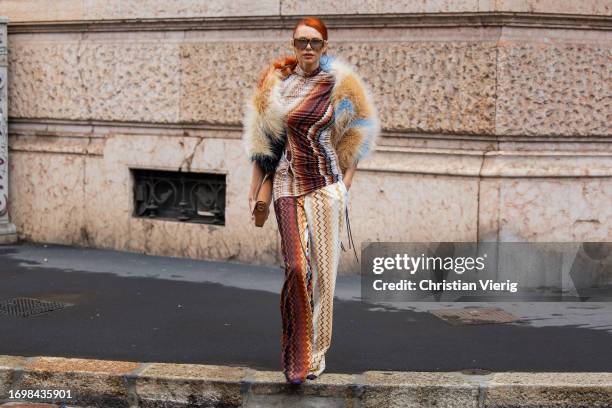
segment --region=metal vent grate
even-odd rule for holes
[[[225,225],[226,185],[226,175],[214,173],[179,172],[158,170],[138,169],[131,169],[134,179],[133,197],[134,201],[134,216],[194,223],[221,225]]]
[[[471,325],[497,323],[507,323],[519,320],[517,317],[501,309],[494,307],[470,307],[472,308],[458,309],[444,309],[432,310],[431,313],[453,325]]]
[[[66,306],[70,306],[70,304],[56,301],[43,300],[32,298],[27,298],[22,297],[18,298],[14,298],[2,301],[0,301],[0,315],[5,315],[22,317],[26,317],[65,308]]]

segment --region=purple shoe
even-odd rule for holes
[[[317,378],[317,375],[313,374],[308,374],[306,378],[310,380],[313,380]]]
[[[291,380],[290,383],[294,385],[301,385],[303,381],[299,379],[293,379],[295,380]]]

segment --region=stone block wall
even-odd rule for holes
[[[381,117],[384,133],[375,154],[360,164],[351,191],[349,208],[354,241],[466,241],[498,239],[505,241],[610,241],[612,237],[612,84],[612,20],[609,2],[595,0],[575,2],[525,0],[503,1],[349,1],[338,3],[284,1],[253,2],[132,0],[128,1],[62,0],[57,2],[4,0],[0,4],[0,15],[8,15],[8,94],[11,218],[21,239],[147,252],[153,254],[281,265],[279,236],[273,215],[263,230],[251,226],[246,195],[251,171],[240,141],[244,102],[267,60],[290,51],[289,41],[293,24],[304,14],[322,16],[330,28],[330,51],[355,65],[372,89]],[[218,226],[133,218],[131,167],[225,173],[227,178],[226,225]],[[358,266],[350,251],[343,253],[340,273],[358,273]]]
[[[9,217],[9,183],[8,142],[8,118],[7,77],[7,56],[8,52],[7,43],[7,18],[0,16],[0,244],[13,243],[17,241],[16,226],[11,221]]]

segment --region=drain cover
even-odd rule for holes
[[[0,315],[6,315],[22,317],[26,317],[65,308],[66,306],[70,306],[70,304],[56,301],[40,300],[41,299],[19,297],[21,298],[14,298],[2,301],[0,301]]]
[[[513,322],[519,320],[517,317],[501,309],[494,307],[472,307],[474,308],[456,309],[440,309],[431,311],[431,313],[453,325],[471,325],[495,323],[504,323]]]

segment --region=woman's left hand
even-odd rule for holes
[[[343,175],[343,181],[346,187],[347,191],[349,190],[352,183],[352,181],[354,174],[356,170],[356,164],[354,164],[354,165],[347,169],[345,173]]]

